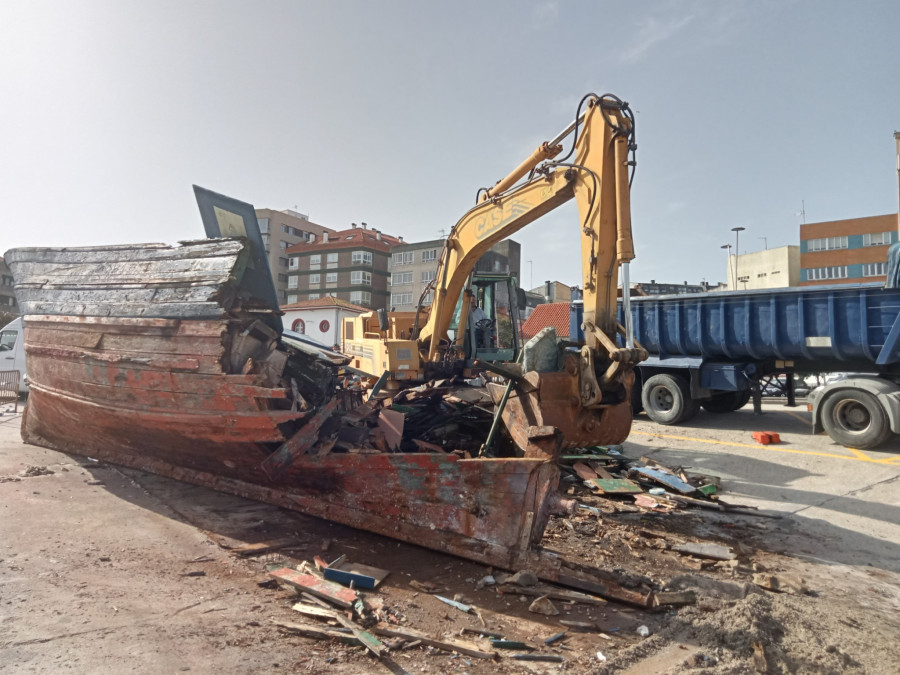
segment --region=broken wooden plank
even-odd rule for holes
[[[300,590],[305,591],[345,609],[351,609],[357,598],[357,593],[338,584],[317,577],[308,573],[301,573],[290,568],[284,567],[270,572],[270,575],[280,581]]]
[[[387,637],[397,637],[418,641],[429,646],[446,651],[457,652],[464,655],[484,659],[492,659],[496,656],[496,652],[487,652],[479,649],[476,645],[459,640],[447,638],[440,640],[433,638],[422,632],[412,629],[379,624],[370,630],[376,635]]]
[[[405,417],[404,413],[385,408],[380,411],[378,422],[378,426],[383,431],[386,442],[391,451],[398,451],[402,439],[405,421]]]
[[[262,467],[270,479],[276,479],[293,464],[294,460],[307,452],[317,442],[319,430],[324,423],[335,410],[339,402],[338,398],[334,398],[324,406],[295,434],[262,462]]]
[[[429,452],[446,452],[443,447],[436,444],[425,441],[421,439],[412,439],[413,442],[419,450]]]
[[[688,483],[673,475],[654,468],[646,467],[634,467],[629,471],[650,479],[651,480],[671,488],[681,493],[687,494],[695,492],[696,488]]]
[[[289,631],[308,637],[320,639],[337,639],[347,644],[354,645],[363,645],[351,632],[346,629],[329,627],[318,624],[288,622],[276,620],[271,620],[272,624]]]
[[[608,602],[602,598],[577,591],[570,590],[556,587],[545,584],[538,584],[531,586],[520,586],[516,584],[506,583],[497,586],[497,590],[508,593],[514,593],[527,596],[538,597],[546,596],[552,599],[594,605],[604,605]]]
[[[306,616],[336,620],[337,620],[335,615],[339,612],[334,609],[319,606],[302,602],[293,604],[292,609]]]
[[[291,537],[245,545],[229,549],[231,552],[241,557],[246,557],[265,553],[285,548],[299,542],[296,538]]]
[[[732,552],[729,548],[721,545],[709,543],[688,543],[677,545],[671,548],[676,552],[696,557],[717,560],[733,560],[737,558],[736,554]]]
[[[581,479],[585,481],[593,480],[598,478],[598,473],[593,470],[592,468],[581,462],[575,462],[572,466],[572,468]]]
[[[653,599],[653,606],[670,606],[692,604],[696,603],[697,597],[695,591],[689,590],[685,591],[664,591],[655,593]]]
[[[642,493],[641,487],[629,479],[617,479],[613,478],[607,479],[595,478],[590,480],[586,481],[589,487],[594,488],[602,494],[619,494]]]
[[[356,624],[351,620],[342,614],[338,612],[335,617],[338,622],[351,631],[358,641],[376,657],[381,658],[385,647],[376,637]]]

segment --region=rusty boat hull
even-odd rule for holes
[[[84,249],[16,249],[6,254],[25,315],[25,343],[31,392],[23,418],[22,435],[26,442],[82,455],[255,499],[495,566],[511,568],[532,564],[551,511],[559,506],[556,457],[486,458],[466,459],[444,452],[319,453],[295,449],[319,411],[334,404],[335,366],[321,356],[286,347],[274,330],[259,319],[267,311],[240,287],[248,253],[244,240],[206,240],[173,246],[155,244]],[[287,460],[272,466],[287,450]]]

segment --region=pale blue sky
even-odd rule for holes
[[[337,1],[325,2],[78,1],[0,0],[0,203],[3,207],[0,249],[26,245],[78,245],[190,239],[204,234],[190,186],[195,183],[266,208],[297,208],[321,224],[341,229],[359,221],[411,240],[433,238],[449,228],[473,202],[477,187],[491,184],[568,123],[582,94],[612,92],[629,101],[637,112],[638,168],[631,199],[636,246],[633,280],[711,282],[725,278],[725,243],[733,242],[732,226],[743,225],[742,251],[797,241],[802,199],[810,222],[897,212],[897,184],[894,129],[900,129],[900,3],[893,1],[767,0],[437,2]],[[578,218],[571,204],[518,234],[536,284],[549,278],[578,283]]]

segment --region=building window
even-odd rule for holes
[[[292,324],[292,329],[293,331],[301,334],[305,334],[305,323],[302,319],[298,319],[294,320]]]
[[[318,254],[310,256],[310,270],[317,270],[321,268],[321,254]]]
[[[281,224],[281,229],[282,233],[288,233],[290,232],[290,228],[289,226],[285,224]]]
[[[372,253],[367,251],[354,251],[352,254],[352,264],[359,264],[372,265]]]
[[[362,271],[351,271],[351,284],[356,285],[371,285],[372,281],[372,277],[371,273]]]
[[[284,240],[279,240],[279,245],[282,250],[286,250],[289,244],[288,242]]]
[[[391,294],[391,305],[395,307],[401,306],[412,305],[412,293],[400,293],[398,294]]]
[[[321,275],[319,274],[313,274],[309,275],[309,284],[312,285],[317,285],[321,283]]]
[[[291,294],[286,296],[286,303],[289,304],[293,304],[297,302],[299,297],[295,294]]]
[[[330,326],[330,322],[326,320],[322,320],[319,325],[319,331],[323,333],[325,333],[329,330]]]
[[[262,219],[258,219],[258,224],[260,233],[265,234],[269,233],[269,219],[264,218]]]
[[[291,275],[288,279],[288,288],[290,289],[294,289],[298,288],[298,277],[295,275]]]
[[[338,265],[338,253],[327,253],[326,266],[328,268],[336,268]]]
[[[423,250],[421,256],[422,262],[431,262],[436,260],[436,254],[437,252],[435,248],[430,250]]]
[[[878,246],[891,244],[892,240],[892,232],[883,232],[881,233],[867,233],[863,234],[863,246]]]
[[[326,276],[326,283],[332,284],[336,284],[338,280],[338,274],[337,272],[333,272],[331,273],[327,273]]]
[[[877,263],[864,263],[862,266],[862,277],[873,277],[884,276],[886,273],[886,263],[882,262]]]
[[[288,274],[278,273],[278,281],[281,282],[286,282],[288,279]]]
[[[289,269],[294,270],[298,269],[299,267],[299,258],[295,256],[296,257],[291,257],[289,260]]]
[[[435,279],[436,275],[436,270],[426,270],[421,273],[421,281],[426,283],[431,281]]]
[[[838,236],[821,238],[808,240],[807,245],[807,251],[813,252],[829,250],[844,249],[848,248],[848,238],[845,234],[844,236]]]
[[[807,269],[807,280],[820,280],[843,279],[847,278],[847,266],[828,266],[830,267],[814,268]]]
[[[320,298],[320,294],[318,293],[313,293],[309,294],[307,299],[310,300],[316,300]]]
[[[289,263],[288,259],[284,257],[280,257],[279,260],[279,266],[286,268],[288,267],[288,263]]]
[[[371,293],[367,291],[351,291],[350,296],[350,302],[360,305],[364,305],[369,306],[371,303]]]
[[[397,285],[407,285],[413,283],[413,272],[407,272],[395,273],[392,275],[391,284],[396,286]]]
[[[403,265],[412,264],[414,261],[414,251],[409,251],[407,252],[402,252],[394,253],[392,257],[392,265]]]

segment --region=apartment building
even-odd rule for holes
[[[883,215],[824,222],[804,224],[800,226],[800,285],[820,285],[842,283],[884,282],[886,276],[887,246],[898,241],[898,214]]]
[[[435,278],[438,263],[445,243],[444,238],[420,242],[399,244],[392,249],[389,308],[393,308],[399,311],[412,311],[417,304],[425,289]],[[428,292],[423,301],[423,305],[430,305],[433,300],[433,292]]]
[[[271,272],[280,304],[287,304],[289,260],[287,249],[294,244],[315,241],[321,238],[324,233],[334,232],[333,229],[311,222],[307,215],[291,210],[256,209],[256,214],[266,251]]]
[[[287,260],[286,305],[330,296],[361,306],[376,309],[389,307],[390,293],[389,286],[391,248],[402,242],[402,238],[385,234],[378,230],[354,223],[349,230],[324,232],[319,238],[289,246],[284,250]]]
[[[20,313],[14,291],[14,281],[12,273],[10,269],[1,256],[0,258],[0,313],[14,314],[17,315]]]
[[[390,289],[391,294],[390,306],[399,311],[411,311],[416,307],[426,288],[435,277],[439,260],[445,243],[445,239],[435,239],[421,242],[404,242],[393,247],[392,251]],[[519,280],[520,266],[520,244],[513,240],[506,240],[496,244],[480,258],[475,267],[476,272],[516,275]],[[433,292],[429,291],[423,298],[423,305],[430,305],[433,300]]]

